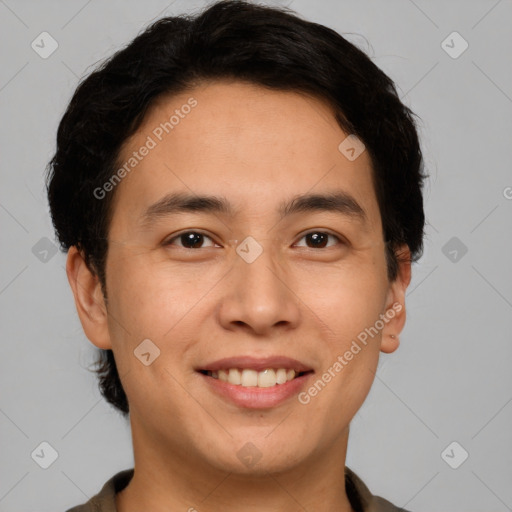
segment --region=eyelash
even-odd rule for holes
[[[172,242],[177,239],[179,239],[184,235],[192,233],[201,235],[204,237],[208,238],[215,243],[211,237],[200,231],[194,230],[189,230],[176,235],[164,242],[163,246],[173,246]],[[345,241],[337,235],[334,234],[327,231],[313,230],[303,234],[299,240],[301,240],[307,236],[313,234],[324,234],[333,237],[337,239],[340,244],[345,244]],[[188,247],[177,246],[181,249],[192,250],[197,250],[199,249],[186,248]],[[329,246],[320,248],[321,249],[325,249],[333,246]],[[309,249],[315,249],[314,247]]]

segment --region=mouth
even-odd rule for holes
[[[302,376],[313,372],[313,370],[305,371],[300,371],[292,369],[280,368],[268,368],[261,371],[257,371],[253,369],[230,368],[216,371],[206,370],[198,370],[204,375],[234,385],[244,387],[250,387],[267,388],[284,384]]]
[[[285,357],[276,357],[260,359],[245,356],[234,358],[228,358],[214,362],[196,370],[204,378],[205,382],[216,395],[228,400],[240,407],[253,409],[274,407],[300,391],[314,370],[296,360]]]

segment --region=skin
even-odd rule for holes
[[[380,352],[393,353],[405,321],[405,292],[410,280],[410,263],[402,261],[397,279],[388,281],[381,219],[371,176],[371,159],[366,151],[350,162],[337,148],[347,135],[339,128],[329,107],[320,100],[299,93],[269,90],[246,82],[208,82],[177,96],[158,99],[135,135],[126,142],[119,157],[122,163],[144,143],[155,128],[192,97],[199,103],[116,187],[106,269],[107,304],[98,281],[74,246],[68,253],[67,272],[84,332],[95,346],[113,351],[129,403],[136,473],[128,486],[115,496],[119,512],[142,510],[255,511],[351,511],[343,478],[350,422],[366,398],[374,378]],[[223,357],[285,355],[306,363],[315,373],[310,385],[348,349],[354,339],[397,302],[404,307],[306,406],[294,396],[274,408],[251,410],[239,407],[214,394],[194,368]],[[239,211],[233,218],[220,213],[182,213],[158,219],[142,230],[139,219],[146,208],[166,194],[178,191],[225,196]],[[351,194],[367,214],[365,223],[352,216],[326,211],[297,213],[280,221],[276,208],[283,201],[307,192],[326,193],[336,188]],[[236,253],[237,242],[251,235],[264,250],[250,265]],[[160,356],[146,367],[132,351],[147,337],[160,349]],[[195,228],[205,235],[197,248],[182,247],[179,236],[171,245],[163,244],[174,236]],[[236,455],[248,441],[254,444],[262,455],[257,464],[247,468]],[[323,249],[310,244],[305,232],[332,233]]]

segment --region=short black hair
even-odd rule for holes
[[[123,144],[140,126],[146,114],[157,98],[184,92],[199,84],[214,80],[239,80],[276,90],[306,93],[329,103],[339,125],[346,133],[355,135],[364,143],[372,162],[372,176],[382,220],[389,279],[396,280],[398,269],[397,248],[404,243],[409,247],[412,261],[416,261],[422,254],[425,218],[423,207],[422,186],[426,176],[413,112],[400,101],[393,81],[371,61],[365,53],[332,29],[303,19],[289,8],[264,6],[237,0],[225,0],[211,4],[195,15],[165,17],[154,22],[125,47],[100,65],[79,84],[58,127],[56,151],[47,168],[47,190],[52,220],[62,251],[76,245],[90,270],[98,276],[106,300],[105,266],[115,190],[99,200],[93,192],[110,179],[119,165],[119,153]],[[99,350],[97,373],[101,392],[107,400],[127,417],[129,405],[118,374],[112,350]]]

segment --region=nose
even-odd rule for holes
[[[244,330],[260,336],[271,337],[285,330],[297,328],[300,320],[300,306],[301,302],[295,291],[289,269],[277,260],[277,254],[267,246],[254,261],[240,256],[241,252],[236,255],[233,267],[226,279],[219,309],[219,321],[226,330]]]

